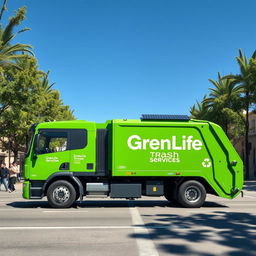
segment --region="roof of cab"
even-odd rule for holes
[[[90,122],[83,120],[73,120],[69,121],[60,121],[46,122],[40,123],[37,125],[37,129],[64,129],[71,128],[69,129],[76,128],[81,128],[81,129],[85,127],[85,126],[88,127],[88,126],[93,128],[94,126],[95,128],[95,122]]]

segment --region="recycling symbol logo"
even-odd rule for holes
[[[211,167],[211,162],[209,158],[205,158],[202,163],[202,165],[204,168],[208,168]]]

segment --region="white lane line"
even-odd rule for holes
[[[52,230],[71,229],[83,229],[87,230],[98,229],[130,229],[137,230],[137,231],[140,235],[143,231],[148,230],[144,227],[137,227],[132,225],[130,226],[0,226],[0,230]],[[157,229],[165,229],[168,227],[164,226],[152,226],[148,228]],[[159,255],[157,254],[148,254],[154,256]],[[153,244],[154,243],[150,240],[149,242]],[[149,234],[148,232],[144,234]],[[140,254],[143,255],[145,254]]]
[[[132,222],[134,226],[134,231],[136,238],[137,247],[138,247],[139,256],[159,256],[159,255],[153,242],[150,237],[150,235],[148,229],[145,227],[144,222],[141,217],[136,207],[134,207],[130,206],[129,208],[132,220]]]
[[[135,227],[131,226],[22,226],[15,226],[15,227],[10,226],[8,227],[0,227],[0,230],[53,230],[72,229],[109,229],[132,229]]]
[[[47,211],[42,211],[45,213],[59,213],[57,212],[66,213],[82,213],[89,212],[84,210],[84,211],[67,210],[49,210]]]

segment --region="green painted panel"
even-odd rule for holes
[[[22,195],[24,199],[29,199],[30,197],[30,182],[28,181],[24,181],[23,184],[23,191]]]
[[[114,129],[113,154],[113,175],[122,175],[129,171],[136,172],[136,175],[141,176],[141,171],[148,176],[158,176],[160,173],[166,175],[175,175],[175,172],[181,172],[185,171],[185,173],[203,171],[207,173],[213,172],[212,171],[211,161],[205,145],[200,134],[199,130],[194,127],[174,126],[157,127],[151,126],[129,126],[115,125]]]

